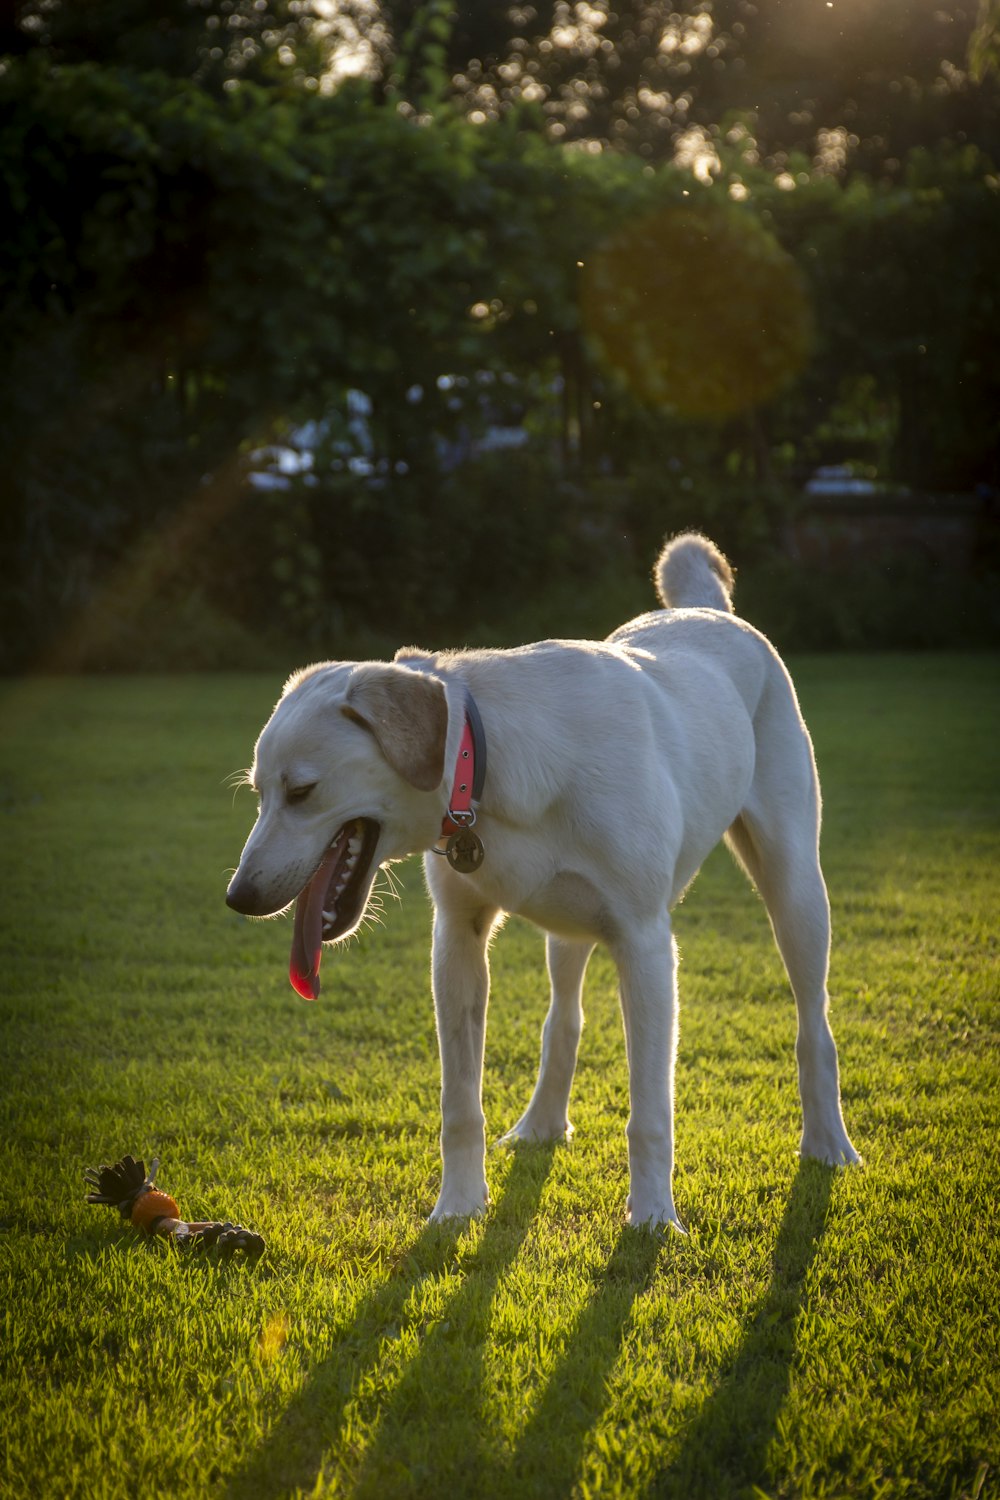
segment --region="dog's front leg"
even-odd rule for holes
[[[684,1232],[674,1206],[672,1191],[673,1153],[673,1088],[677,1035],[676,1012],[676,946],[672,937],[669,916],[665,912],[657,923],[632,932],[615,947],[629,1068],[630,1116],[627,1128],[630,1180],[627,1214],[628,1223],[654,1228],[668,1223]]]
[[[434,924],[432,974],[442,1075],[441,1102],[441,1144],[443,1171],[441,1190],[431,1218],[463,1217],[483,1213],[489,1199],[485,1176],[485,1119],[482,1107],[482,1078],[489,979],[487,949],[496,911],[483,909],[451,911],[437,908]]]

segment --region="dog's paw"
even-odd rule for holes
[[[429,1223],[441,1223],[452,1220],[464,1220],[481,1217],[486,1213],[489,1201],[488,1193],[485,1189],[481,1192],[472,1192],[442,1191],[429,1218]]]
[[[572,1138],[575,1129],[568,1119],[544,1118],[529,1111],[496,1143],[500,1146],[514,1147],[520,1144],[533,1144],[567,1141]]]
[[[799,1148],[800,1158],[818,1161],[834,1167],[863,1165],[863,1159],[855,1149],[846,1133],[838,1131],[834,1134],[810,1135],[803,1134]]]
[[[660,1230],[673,1230],[686,1237],[687,1233],[677,1214],[672,1202],[651,1203],[635,1202],[630,1194],[626,1207],[626,1223],[633,1228],[646,1230],[653,1232]]]

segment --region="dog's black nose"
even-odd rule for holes
[[[226,893],[226,903],[233,910],[245,916],[260,917],[270,916],[281,909],[261,888],[258,878],[258,872],[242,872],[238,870],[232,879]]]
[[[235,911],[244,915],[252,915],[254,910],[253,889],[246,881],[237,874],[231,881],[226,892],[226,904]]]

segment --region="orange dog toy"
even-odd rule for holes
[[[116,1164],[84,1169],[85,1180],[98,1191],[87,1193],[87,1202],[117,1208],[122,1217],[147,1234],[160,1236],[177,1245],[216,1246],[224,1256],[241,1250],[255,1258],[263,1252],[265,1243],[261,1235],[229,1221],[186,1221],[181,1219],[178,1204],[170,1195],[154,1187],[154,1180],[159,1167],[159,1159],[153,1159],[148,1176],[143,1160],[136,1161],[131,1155],[121,1158]]]

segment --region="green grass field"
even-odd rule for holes
[[[682,959],[676,1198],[689,1238],[625,1229],[627,1077],[612,968],[599,953],[591,966],[571,1145],[490,1154],[491,1210],[481,1223],[427,1229],[438,1181],[437,1055],[428,979],[429,910],[417,861],[401,867],[401,901],[385,894],[383,924],[325,960],[323,999],[308,1006],[287,986],[288,922],[247,923],[224,907],[224,888],[254,814],[251,794],[227,789],[281,685],[267,677],[32,680],[0,689],[0,827],[2,831],[0,1189],[0,1494],[47,1497],[465,1497],[994,1496],[1000,1494],[1000,1240],[996,1221],[1000,1123],[1000,663],[994,656],[811,658],[793,664],[825,788],[824,862],[834,909],[833,1010],[848,1127],[867,1164],[845,1173],[798,1163],[793,1008],[761,905],[722,851],[712,857],[675,919]],[[84,1201],[83,1168],[128,1152],[162,1159],[159,1179],[189,1217],[236,1217],[267,1236],[268,1254],[255,1266],[166,1251]],[[493,1138],[514,1123],[531,1091],[546,997],[541,936],[514,920],[495,945],[485,1104]]]

